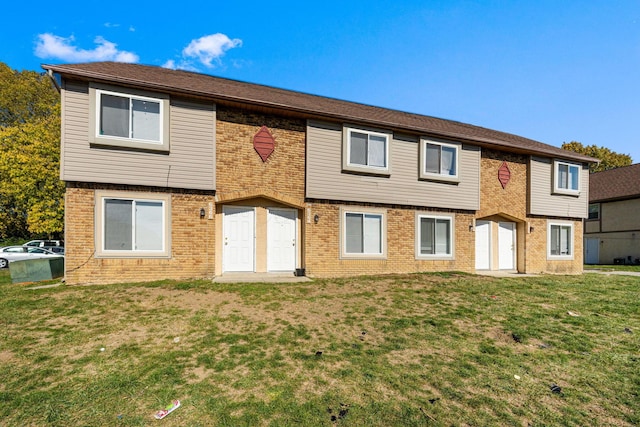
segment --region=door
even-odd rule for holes
[[[268,271],[294,271],[296,264],[296,249],[297,245],[296,238],[296,229],[297,211],[289,209],[268,208],[267,231],[267,267]]]
[[[476,240],[475,244],[476,270],[487,270],[491,269],[491,255],[490,257],[491,249],[491,223],[488,221],[476,221],[475,230],[475,236]]]
[[[254,267],[255,247],[255,213],[253,208],[249,207],[225,207],[223,209],[224,234],[223,239],[223,271],[228,272],[251,272],[255,271]]]
[[[515,269],[515,223],[509,222],[500,222],[499,225],[498,243],[499,263],[499,270],[511,270]]]
[[[597,238],[586,238],[585,251],[585,264],[599,264],[599,250],[600,240]]]

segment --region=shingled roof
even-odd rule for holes
[[[56,65],[42,65],[44,69],[71,78],[130,86],[165,92],[208,98],[220,103],[235,103],[246,104],[286,111],[308,117],[358,123],[397,130],[475,143],[486,147],[549,157],[557,157],[582,162],[596,162],[596,159],[516,135],[454,121],[324,97],[266,86],[227,79],[191,72],[167,69],[154,66],[112,62],[95,62],[91,63]]]
[[[589,194],[590,202],[597,202],[635,198],[640,197],[640,163],[629,166],[617,168],[590,174],[590,185]]]

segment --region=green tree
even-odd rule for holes
[[[632,164],[632,159],[630,155],[617,153],[605,147],[601,147],[594,145],[584,146],[579,142],[574,141],[567,143],[563,143],[561,148],[578,153],[600,159],[600,164],[592,164],[590,167],[590,172],[597,172],[624,166],[628,166]]]
[[[5,64],[0,63],[0,239],[12,238],[27,238],[33,235],[44,236],[52,236],[61,233],[63,229],[64,207],[63,203],[64,185],[59,178],[60,136],[60,96],[48,76],[32,71],[14,71]]]

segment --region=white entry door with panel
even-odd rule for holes
[[[475,245],[476,269],[479,270],[491,270],[491,222],[487,221],[476,221],[475,228],[475,235],[476,241]]]
[[[498,262],[500,270],[511,270],[515,269],[515,246],[516,242],[515,227],[515,223],[511,222],[500,222],[499,224],[498,243]]]
[[[296,229],[297,211],[292,209],[274,208],[268,208],[267,231],[267,267],[268,271],[294,271],[296,264],[297,233]]]
[[[224,236],[223,237],[223,271],[228,272],[255,272],[255,212],[253,208],[249,207],[237,207],[225,206],[223,209]]]

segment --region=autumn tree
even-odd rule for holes
[[[563,149],[575,152],[596,158],[602,161],[598,164],[592,164],[590,167],[590,172],[597,172],[624,166],[628,166],[632,164],[632,159],[630,155],[617,153],[605,147],[601,147],[594,145],[584,146],[579,142],[574,141],[562,144]]]
[[[62,233],[64,212],[63,200],[64,184],[59,180],[60,134],[60,96],[48,76],[32,71],[14,71],[5,64],[0,63],[0,239],[11,238],[27,238],[33,235],[42,236],[51,236]]]

